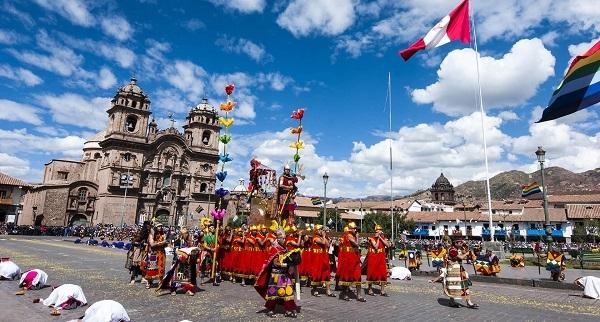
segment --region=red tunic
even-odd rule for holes
[[[243,257],[242,259],[243,251],[242,253],[243,245],[243,238],[240,236],[234,238],[232,244],[231,265],[231,269],[234,274],[239,277],[244,276],[242,265]]]
[[[245,276],[243,277],[249,278],[253,278],[257,275],[253,272],[252,261],[252,254],[254,247],[255,240],[253,236],[248,233],[245,238],[244,246],[242,252],[242,272]]]
[[[311,267],[312,257],[313,253],[310,250],[310,246],[312,243],[312,237],[309,237],[309,240],[305,242],[304,240],[302,243],[302,247],[303,249],[301,253],[301,262],[298,268],[299,273],[301,280],[305,280],[311,278]]]
[[[260,238],[257,236],[250,236],[246,239],[251,242],[250,251],[249,250],[250,258],[250,271],[249,275],[253,278],[257,276],[261,270],[263,265],[263,254],[262,250],[259,246],[258,239]]]
[[[368,242],[367,265],[367,275],[366,279],[370,282],[387,282],[387,268],[385,250],[385,245],[378,239],[380,238],[370,237]],[[372,242],[376,243],[377,247],[372,247]]]
[[[349,240],[350,234],[345,232],[341,239],[336,277],[339,279],[339,285],[347,286],[361,284],[361,272],[360,249],[352,245]]]
[[[232,271],[231,266],[231,243],[226,239],[228,238],[222,235],[219,246],[218,257],[220,268],[222,273],[227,274],[231,274]]]
[[[319,236],[314,236],[310,248],[311,255],[310,270],[311,281],[313,286],[317,286],[322,284],[324,282],[329,282],[331,275],[328,248],[324,245],[319,244],[315,241],[319,241],[323,238]]]

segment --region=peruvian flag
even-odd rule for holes
[[[421,39],[417,41],[409,47],[399,52],[399,53],[404,59],[406,61],[415,54],[418,50],[433,48],[441,46],[455,40],[459,40],[464,43],[470,43],[469,5],[468,0],[464,0],[438,23]]]

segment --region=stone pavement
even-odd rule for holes
[[[157,297],[153,290],[147,290],[140,284],[128,285],[128,273],[123,267],[125,260],[125,251],[71,244],[56,238],[37,239],[17,238],[3,235],[0,239],[0,256],[9,256],[23,269],[40,268],[49,273],[49,284],[73,283],[81,285],[90,303],[104,299],[112,299],[122,303],[134,321],[179,321],[186,319],[193,321],[211,320],[218,321],[264,321],[265,316],[256,312],[262,309],[262,300],[251,287],[242,287],[225,281],[218,288],[208,284],[194,297],[183,295],[172,296],[166,295]],[[341,301],[335,298],[311,297],[307,288],[302,295],[300,320],[331,321],[369,321],[374,320],[393,321],[400,320],[429,321],[440,319],[451,321],[475,320],[492,321],[596,321],[600,318],[600,305],[598,301],[582,298],[581,292],[523,287],[483,283],[476,283],[473,288],[475,300],[480,306],[479,310],[464,308],[457,309],[448,307],[446,298],[442,295],[440,284],[428,284],[427,279],[418,277],[410,281],[393,281],[388,290],[391,297],[367,296],[367,303]],[[30,302],[34,298],[48,296],[51,290],[30,291],[24,296],[15,296],[16,282],[2,280],[0,287],[0,321],[64,321],[82,316],[86,307],[66,312],[60,317],[49,316],[50,309]]]
[[[514,268],[507,264],[501,264],[501,272],[496,275],[499,277],[521,279],[550,280],[550,273],[544,269],[546,268],[541,266],[538,273],[538,267],[534,266],[527,266],[523,268]],[[576,278],[583,276],[593,276],[600,277],[600,270],[578,269],[574,269],[568,268],[565,274],[565,278],[564,283],[573,283]],[[433,267],[428,266],[427,259],[423,257],[423,263],[421,266],[421,271],[435,271]],[[472,265],[464,265],[466,270],[468,271],[470,275],[475,275],[474,270]],[[404,260],[396,260],[391,263],[398,266],[405,266]]]

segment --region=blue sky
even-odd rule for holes
[[[306,108],[303,159],[305,180],[301,183],[301,192],[311,195],[322,194],[322,173],[329,173],[328,196],[355,196],[389,193],[388,148],[388,110],[384,110],[387,90],[387,73],[391,71],[393,100],[392,143],[394,154],[394,192],[401,194],[428,187],[442,171],[455,184],[485,177],[480,116],[476,109],[475,58],[473,50],[457,42],[418,54],[406,63],[396,53],[418,39],[457,4],[458,0],[287,0],[132,1],[2,0],[0,20],[0,171],[34,182],[40,182],[43,165],[52,158],[80,159],[83,142],[106,125],[106,109],[117,88],[125,84],[133,73],[152,101],[152,112],[162,128],[170,125],[167,116],[172,111],[180,127],[189,109],[206,96],[214,105],[224,99],[223,85],[230,81],[236,85],[233,139],[229,146],[233,154],[228,185],[234,186],[237,177],[247,177],[248,161],[254,156],[278,170],[291,159],[290,111],[300,107]],[[481,71],[491,175],[508,169],[535,170],[534,151],[539,144],[547,149],[549,164],[580,172],[600,166],[598,107],[593,107],[557,121],[534,124],[573,56],[582,53],[596,41],[600,32],[595,0],[495,1],[472,1],[481,57]]]

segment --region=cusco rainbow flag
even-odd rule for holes
[[[556,119],[586,108],[600,102],[600,41],[599,41],[584,54],[575,58],[571,64],[563,80],[554,92],[552,97],[540,120],[537,123]]]
[[[533,194],[537,193],[542,192],[540,185],[536,182],[533,182],[533,183],[526,185],[522,186],[522,197],[526,197]]]

